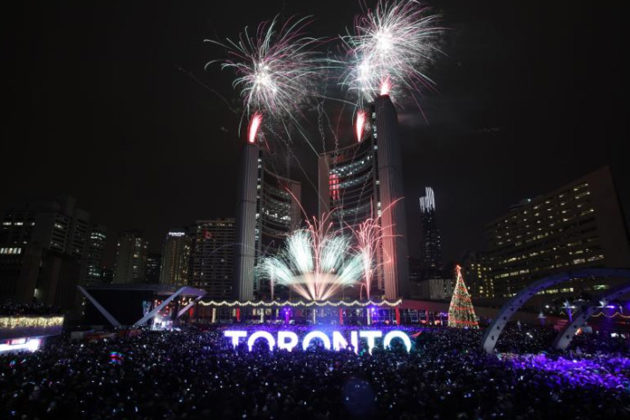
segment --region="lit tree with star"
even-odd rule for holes
[[[448,326],[458,328],[479,328],[477,318],[475,314],[470,295],[465,284],[461,271],[461,267],[456,264],[456,276],[457,278],[449,308],[448,315]]]

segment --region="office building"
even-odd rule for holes
[[[404,204],[397,201],[403,198],[401,155],[398,134],[398,124],[397,115],[389,96],[379,96],[370,107],[368,120],[370,128],[357,127],[357,143],[320,155],[318,162],[318,181],[320,212],[333,212],[333,217],[338,227],[353,226],[372,216],[380,218],[383,229],[383,239],[382,248],[378,253],[377,271],[374,277],[373,295],[383,294],[387,299],[396,299],[407,294],[409,290],[409,261],[406,231],[406,218]]]
[[[627,267],[630,262],[630,250],[627,231],[610,170],[604,167],[551,192],[535,198],[524,200],[488,225],[486,229],[489,243],[489,248],[486,256],[491,268],[491,274],[496,297],[510,297],[535,280],[556,272],[568,271],[588,267]],[[577,280],[549,289],[543,293],[553,295],[578,292],[597,293],[615,283],[614,279],[586,279]]]
[[[146,277],[146,283],[151,284],[158,284],[160,280],[160,270],[162,262],[162,255],[158,253],[149,253],[147,257],[146,272],[145,279]]]
[[[447,301],[451,299],[455,282],[453,279],[445,276],[439,276],[441,277],[426,278],[413,285],[414,294],[413,297],[424,300],[428,300]]]
[[[114,284],[123,284],[142,283],[146,282],[146,267],[148,252],[148,242],[140,231],[132,230],[120,235],[117,244],[116,258],[113,281]]]
[[[495,297],[494,290],[494,282],[491,270],[491,266],[487,263],[486,259],[482,253],[470,252],[465,255],[462,261],[462,273],[465,279],[469,292],[473,298],[486,298],[491,299]]]
[[[100,225],[92,225],[89,231],[87,246],[86,255],[82,270],[82,278],[80,283],[86,285],[91,285],[103,283],[104,279],[103,268],[104,261],[103,260],[107,237],[107,231],[105,227]]]
[[[441,238],[436,219],[436,207],[434,190],[430,187],[425,187],[425,195],[419,198],[419,202],[421,234],[421,244],[420,249],[423,278],[435,277],[440,271],[442,267]]]
[[[238,229],[237,236],[238,240],[233,295],[242,301],[269,296],[269,287],[258,273],[257,266],[264,256],[272,254],[282,245],[287,234],[300,226],[301,212],[299,205],[301,198],[301,183],[279,175],[272,169],[274,157],[263,151],[256,142],[246,144],[243,149],[241,171],[241,182],[239,190],[237,225]]]
[[[192,239],[191,272],[191,286],[206,290],[208,298],[217,299],[233,299],[235,253],[236,243],[236,223],[234,218],[217,219],[197,221],[190,231]]]
[[[182,228],[178,230],[172,230],[167,233],[163,246],[162,257],[159,279],[159,283],[163,284],[179,286],[188,285],[189,281],[189,269],[192,244],[192,240]]]
[[[65,196],[52,201],[40,201],[12,207],[4,213],[0,234],[0,297],[22,302],[30,302],[34,299],[47,304],[69,309],[74,306],[76,294],[76,285],[80,283],[82,268],[87,258],[88,242],[88,234],[90,230],[90,218],[88,213],[75,207],[76,199]]]

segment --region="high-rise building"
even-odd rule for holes
[[[468,285],[470,294],[474,298],[487,298],[491,299],[495,297],[494,290],[494,283],[490,266],[486,261],[483,254],[472,252],[468,252],[462,260],[462,271]]]
[[[163,246],[161,267],[160,271],[159,282],[161,284],[175,285],[179,286],[188,285],[189,281],[189,269],[192,244],[192,240],[182,228],[178,230],[172,230],[167,233]]]
[[[146,272],[146,282],[150,284],[158,284],[160,280],[160,272],[162,261],[162,255],[158,253],[149,253],[147,257]]]
[[[53,201],[46,201],[30,203],[9,209],[4,216],[0,243],[20,245],[35,244],[39,245],[46,249],[51,249],[64,254],[82,257],[84,253],[90,226],[88,213],[75,207],[76,200],[71,197],[65,196]]]
[[[286,235],[300,226],[301,214],[299,203],[301,199],[301,183],[279,175],[272,170],[272,156],[265,152],[255,143],[249,143],[244,146],[241,170],[242,175],[239,195],[237,224],[238,228],[238,239],[234,296],[241,300],[251,300],[254,296],[263,297],[268,295],[268,286],[261,279],[256,268],[263,257],[276,251],[282,244]]]
[[[370,217],[376,217],[381,214],[382,206],[378,189],[380,182],[377,178],[377,167],[376,148],[369,137],[363,141],[323,154],[319,156],[318,164],[319,213],[321,214],[333,211],[332,217],[339,229],[345,226],[355,226]]]
[[[436,219],[436,207],[434,191],[431,187],[425,187],[425,195],[419,198],[420,219],[421,223],[421,248],[420,246],[422,270],[424,274],[423,277],[427,278],[436,276],[440,271],[442,267],[441,238]]]
[[[99,284],[103,282],[103,260],[105,247],[107,239],[107,231],[105,227],[100,225],[92,225],[89,231],[85,262],[83,266],[81,283],[87,285]]]
[[[355,144],[320,155],[318,165],[319,213],[332,211],[338,227],[353,226],[371,216],[380,218],[383,231],[382,249],[378,253],[377,270],[373,284],[374,296],[380,291],[388,300],[407,295],[409,288],[409,267],[405,209],[403,204],[396,201],[403,199],[401,158],[398,134],[398,122],[396,113],[392,103],[388,96],[379,96],[370,107],[370,122],[371,130],[364,131],[364,127],[357,127],[358,140]]]
[[[586,267],[627,267],[630,261],[630,250],[628,235],[610,170],[604,167],[547,194],[531,199],[527,199],[512,208],[509,212],[490,223],[486,229],[489,242],[489,247],[486,258],[491,267],[491,274],[496,297],[511,297],[533,281],[555,272],[573,270]],[[545,294],[592,292],[610,287],[614,280],[584,279],[574,281],[546,290]]]
[[[148,249],[148,242],[140,231],[131,230],[121,234],[118,240],[114,273],[113,283],[119,284],[142,283],[146,281],[146,268]]]
[[[217,219],[197,221],[190,231],[193,240],[191,262],[192,279],[191,286],[206,290],[206,296],[213,299],[233,299],[235,251],[236,243],[236,223],[234,218]]]
[[[3,217],[0,238],[0,297],[13,299],[20,302],[29,302],[36,299],[45,303],[68,309],[74,305],[76,294],[76,288],[81,276],[81,267],[86,263],[90,225],[90,218],[88,213],[75,207],[76,199],[69,197],[62,197],[53,201],[34,202],[10,208]]]

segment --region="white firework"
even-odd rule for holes
[[[275,284],[287,286],[305,299],[319,301],[326,300],[336,295],[342,288],[355,285],[359,282],[364,273],[363,256],[352,249],[350,237],[344,235],[342,231],[332,229],[332,224],[328,220],[328,216],[324,215],[321,220],[314,219],[307,223],[309,228],[295,231],[287,238],[285,247],[277,256],[265,258],[262,263],[262,273]]]
[[[321,73],[322,60],[319,53],[315,48],[320,40],[305,35],[305,29],[309,22],[309,18],[295,19],[288,19],[283,25],[279,25],[277,16],[270,22],[264,22],[260,24],[254,36],[250,36],[246,27],[236,41],[228,38],[224,41],[208,40],[204,41],[223,47],[227,53],[227,58],[212,60],[206,64],[206,68],[215,63],[219,63],[222,69],[232,70],[236,76],[233,83],[234,88],[239,90],[243,103],[244,111],[247,116],[256,111],[263,111],[272,118],[281,118],[297,113],[300,107],[311,97]]]
[[[438,24],[439,16],[429,14],[428,8],[416,0],[379,0],[375,10],[370,10],[355,19],[354,31],[342,37],[350,62],[342,79],[342,84],[358,95],[360,101],[370,101],[380,94],[388,94],[391,89],[400,92],[418,92],[423,87],[431,87],[435,83],[423,71],[428,63],[432,62],[438,50],[437,42],[443,30]]]

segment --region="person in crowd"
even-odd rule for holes
[[[554,333],[550,329],[523,326],[507,328],[499,341],[498,353],[489,355],[479,349],[482,331],[445,328],[407,328],[409,334],[417,337],[411,353],[395,344],[391,350],[375,349],[371,355],[364,351],[357,354],[350,350],[335,352],[323,350],[316,340],[308,351],[270,351],[262,340],[250,352],[244,344],[234,349],[221,328],[186,326],[180,331],[144,332],[140,335],[78,343],[65,339],[58,340],[33,353],[0,355],[0,419],[16,418],[163,419],[223,418],[254,419],[328,419],[349,418],[400,419],[461,419],[628,418],[630,411],[630,364],[627,343],[607,340],[602,337],[580,338],[579,343],[585,363],[600,363],[598,368],[578,364],[570,375],[560,370],[533,368],[545,356],[544,362],[566,364],[566,354],[524,355],[546,348]],[[303,336],[309,327],[290,327]],[[626,362],[612,363],[613,357]]]

